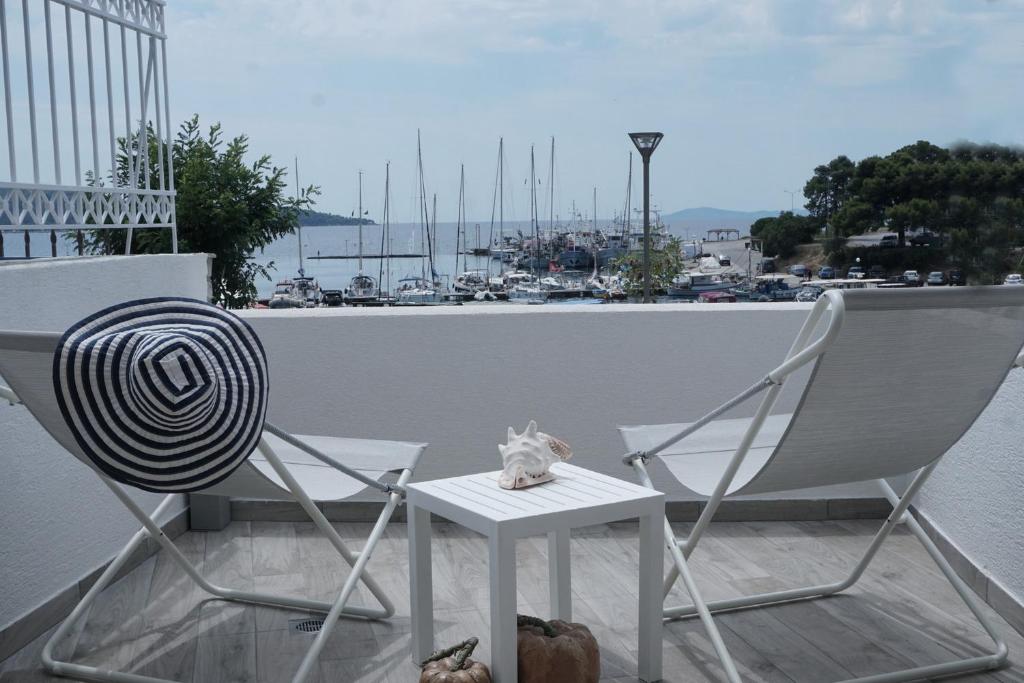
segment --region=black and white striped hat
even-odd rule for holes
[[[268,392],[267,362],[262,345],[252,328],[237,316],[202,301],[179,298],[154,298],[127,302],[100,311],[71,326],[63,336],[54,355],[53,382],[62,415],[85,455],[103,472],[114,480],[150,491],[167,492],[199,491],[224,479],[248,457],[258,443],[264,423]]]

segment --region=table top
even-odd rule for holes
[[[522,489],[506,490],[497,485],[500,470],[430,481],[407,484],[407,500],[410,505],[436,513],[481,533],[490,533],[500,526],[517,528],[520,533],[532,533],[597,524],[663,511],[664,494],[633,483],[565,463],[555,463],[551,469],[555,480]]]

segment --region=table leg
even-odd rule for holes
[[[516,622],[517,602],[515,537],[495,531],[489,539],[491,647],[491,670],[495,683],[517,683],[517,629]]]
[[[572,620],[570,542],[570,529],[563,528],[548,533],[548,546],[550,601],[550,618],[563,620],[568,622]]]
[[[663,597],[662,590],[662,580],[664,548],[663,541],[663,510],[656,513],[639,517],[639,603],[638,636],[638,677],[645,682],[659,681],[662,677],[662,649],[663,645],[662,624]]]
[[[432,654],[434,645],[433,618],[432,569],[430,511],[407,504],[409,554],[412,642],[412,650],[411,655],[414,663],[418,664]]]

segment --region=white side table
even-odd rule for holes
[[[491,638],[491,670],[496,683],[515,683],[517,679],[516,573],[515,546],[516,538],[544,534],[548,535],[551,611],[558,618],[571,621],[570,556],[569,545],[570,529],[639,517],[639,581],[638,674],[643,681],[656,681],[662,678],[662,607],[664,495],[657,491],[561,462],[552,467],[556,480],[525,489],[505,490],[497,486],[498,472],[489,472],[407,485],[408,526],[409,530],[413,660],[419,663],[433,652],[433,611],[430,513],[435,513],[489,538]]]

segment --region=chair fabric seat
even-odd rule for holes
[[[413,467],[425,444],[391,441],[306,435],[295,435],[295,437],[336,461],[378,481],[387,473]],[[352,497],[367,487],[362,483],[333,468],[298,448],[265,431],[264,438],[311,498],[316,501],[337,501]],[[292,496],[273,468],[258,449],[251,454],[246,463],[221,483],[203,491],[204,494],[256,499],[291,500]]]
[[[658,457],[681,484],[699,495],[710,496],[721,478],[752,419],[748,418],[714,420],[688,437],[662,451]],[[728,489],[727,495],[733,494],[755,478],[768,461],[778,445],[792,419],[792,413],[768,416]],[[689,427],[692,422],[656,425],[625,426],[618,428],[629,451],[647,450]]]

